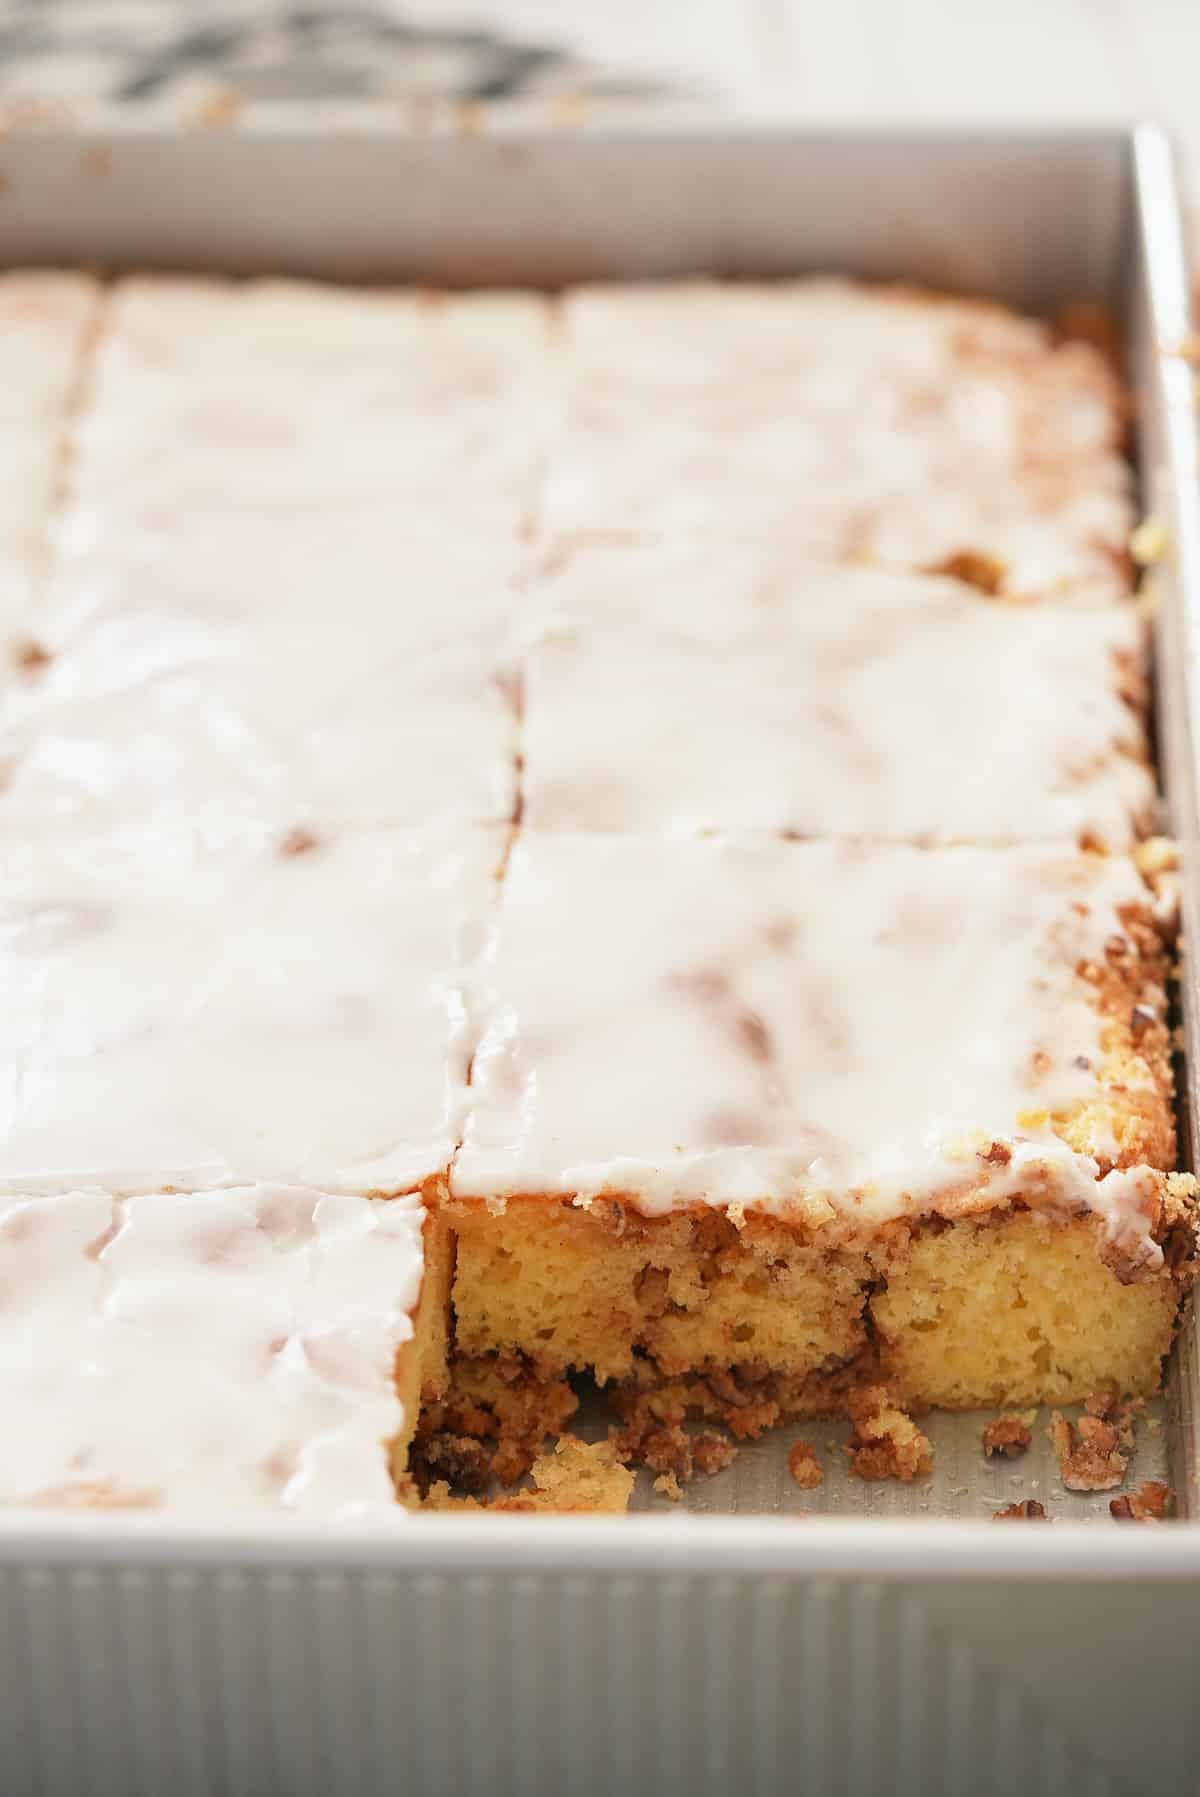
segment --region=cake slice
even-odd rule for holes
[[[87,341],[99,315],[100,284],[84,275],[21,270],[0,274],[0,633],[19,672],[29,668],[31,615],[44,562],[54,502],[66,459],[69,416],[80,387]]]
[[[191,833],[210,843],[262,843],[285,819],[323,833],[378,825],[420,826],[440,818],[483,823],[511,820],[517,803],[517,680],[509,624],[509,568],[502,553],[462,553],[364,521],[361,531],[320,520],[294,531],[243,533],[236,555],[220,529],[206,551],[96,570],[62,565],[38,630],[44,665],[0,706],[0,758],[7,776],[0,807],[10,830],[48,817],[92,829],[116,828],[131,812],[165,839]]]
[[[648,832],[769,831],[795,835],[990,842],[1048,838],[1124,850],[1153,826],[1156,790],[1144,723],[1146,696],[1144,623],[1134,607],[996,606],[960,581],[820,562],[756,545],[688,542],[670,545],[589,544],[552,559],[522,597],[526,637],[522,739],[524,816],[534,829]]]
[[[33,672],[0,710],[5,815],[15,828],[46,814],[105,829],[131,808],[164,834],[195,827],[212,841],[270,833],[284,816],[322,831],[441,818],[505,822],[516,809],[517,709],[508,635],[512,590],[542,451],[547,333],[544,302],[529,295],[445,299],[303,286],[135,279],[115,288],[77,436],[77,452],[35,623]],[[447,491],[470,531],[448,529]]]
[[[438,505],[449,486],[469,512],[475,534],[515,534],[529,515],[551,415],[549,308],[542,296],[492,291],[450,296],[409,289],[377,290],[278,280],[236,281],[139,276],[116,283],[96,361],[93,398],[81,423],[76,544],[156,551],[163,526],[185,525],[199,543],[215,511],[234,529],[240,514],[272,513],[281,526],[303,520],[307,507],[350,517],[367,505],[419,520],[421,509]]]
[[[918,849],[904,846],[527,833],[512,851],[478,995],[470,1105],[449,1188],[458,1248],[454,1295],[459,1351],[525,1353],[541,1373],[591,1367],[602,1379],[628,1377],[647,1358],[665,1376],[692,1370],[783,1382],[792,1408],[833,1406],[856,1379],[880,1376],[906,1401],[953,1406],[1078,1398],[1105,1381],[1136,1393],[1154,1390],[1195,1253],[1192,1183],[1173,1174],[1175,1148],[1165,987],[1170,957],[1154,899],[1131,863],[1053,847]]]
[[[156,835],[129,832],[106,839],[52,833],[5,846],[0,856],[3,1003],[0,1031],[0,1191],[53,1193],[94,1185],[118,1195],[271,1182],[370,1196],[429,1191],[443,1182],[455,1141],[468,1052],[462,997],[464,966],[476,946],[504,850],[505,832],[364,832],[332,839],[291,830],[260,855],[171,860]]]
[[[58,1508],[163,1509],[213,1522],[249,1513],[356,1519],[393,1512],[422,1393],[436,1397],[445,1385],[448,1255],[444,1227],[428,1218],[418,1199],[369,1200],[290,1186],[257,1185],[217,1191],[114,1198],[97,1190],[0,1200],[0,1382],[10,1446],[0,1476],[0,1503]]]
[[[577,289],[563,302],[568,394],[562,437],[549,464],[540,521],[551,538],[578,533],[782,537],[835,556],[959,570],[996,595],[1112,599],[1131,588],[1126,545],[1134,519],[1132,475],[1122,454],[1125,408],[1119,384],[1101,354],[1082,342],[1056,343],[1045,326],[989,305],[828,279],[769,284],[698,283]]]

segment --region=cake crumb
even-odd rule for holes
[[[691,1439],[692,1455],[695,1470],[703,1476],[712,1476],[728,1467],[736,1459],[738,1450],[735,1444],[712,1430],[703,1430]]]
[[[451,1387],[442,1399],[424,1407],[410,1455],[410,1467],[418,1492],[443,1479],[450,1487],[470,1496],[494,1479],[511,1488],[530,1471],[546,1439],[559,1437],[578,1407],[578,1400],[566,1380],[541,1378],[518,1356],[457,1357],[451,1365]]]
[[[808,1443],[802,1440],[796,1440],[789,1452],[787,1462],[789,1474],[796,1485],[802,1489],[814,1489],[822,1484],[824,1476],[823,1470],[814,1451]]]
[[[495,1508],[519,1510],[540,1508],[568,1512],[622,1513],[626,1511],[635,1485],[633,1472],[620,1463],[608,1442],[589,1444],[568,1433],[557,1442],[552,1452],[536,1459],[531,1470],[533,1491],[500,1499]]]
[[[413,1450],[414,1477],[418,1490],[425,1484],[444,1484],[448,1491],[452,1488],[468,1495],[475,1495],[484,1489],[491,1476],[491,1455],[483,1442],[472,1436],[460,1436],[444,1430],[430,1437]]]
[[[529,1490],[506,1494],[489,1501],[470,1496],[455,1496],[446,1480],[432,1483],[425,1498],[425,1508],[436,1510],[487,1510],[504,1513],[550,1512],[568,1514],[595,1513],[625,1513],[634,1488],[634,1475],[620,1464],[608,1443],[589,1444],[567,1433],[556,1444],[552,1452],[535,1460],[531,1472],[532,1484]]]
[[[1170,1486],[1160,1481],[1146,1481],[1133,1491],[1111,1499],[1109,1505],[1110,1513],[1116,1520],[1142,1522],[1156,1522],[1173,1516],[1175,1508],[1175,1494]]]
[[[1121,1451],[1119,1430],[1113,1423],[1086,1412],[1080,1418],[1077,1427],[1055,1410],[1047,1430],[1059,1463],[1060,1476],[1067,1489],[1077,1491],[1095,1491],[1113,1488],[1121,1483],[1128,1464],[1127,1455]]]
[[[1031,1430],[1018,1414],[1006,1413],[986,1425],[982,1432],[982,1443],[985,1456],[990,1459],[999,1456],[1011,1459],[1020,1457],[1026,1453],[1032,1441]]]
[[[850,1394],[849,1407],[853,1430],[847,1449],[852,1475],[865,1480],[895,1479],[908,1483],[932,1470],[932,1446],[906,1412],[891,1403],[885,1386],[868,1386]]]
[[[658,1475],[653,1482],[653,1489],[661,1495],[673,1502],[679,1502],[682,1497],[682,1489],[676,1476],[670,1472],[665,1472]]]
[[[1132,1452],[1135,1444],[1135,1433],[1136,1419],[1144,1413],[1145,1401],[1142,1397],[1129,1400],[1119,1407],[1116,1422],[1120,1444],[1126,1452]]]
[[[1025,1520],[1050,1522],[1052,1519],[1048,1516],[1044,1506],[1038,1500],[1028,1499],[1010,1504],[995,1512],[992,1521]]]
[[[658,1475],[671,1477],[683,1485],[697,1473],[709,1477],[730,1465],[738,1452],[736,1445],[712,1428],[690,1433],[684,1425],[689,1415],[704,1414],[711,1408],[711,1394],[680,1381],[642,1387],[632,1380],[613,1394],[613,1402],[623,1426],[612,1434],[618,1457],[631,1464],[643,1465]]]

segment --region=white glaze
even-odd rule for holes
[[[1003,1194],[1038,1161],[1070,1204],[1135,1207],[1145,1234],[1143,1190],[1128,1181],[1095,1183],[1095,1161],[1072,1154],[1037,1116],[1098,1096],[1100,1016],[1074,969],[1121,929],[1116,907],[1145,900],[1137,875],[1126,862],[1029,847],[1001,851],[714,839],[650,839],[526,833],[513,850],[475,1006],[479,1021],[465,1140],[451,1175],[454,1193],[485,1199],[523,1192],[624,1193],[651,1215],[682,1201],[787,1205],[872,1228],[893,1216],[926,1211],[963,1182]],[[980,1158],[995,1140],[1020,1147],[1017,1176]]]
[[[14,270],[0,275],[0,632],[8,647],[28,630],[62,461],[66,416],[79,371],[85,335],[97,306],[98,284],[83,275]]]
[[[42,617],[39,638],[55,657],[35,681],[24,682],[0,713],[0,757],[10,770],[2,808],[9,825],[51,817],[95,828],[115,828],[134,817],[163,836],[185,829],[214,844],[272,834],[284,819],[321,830],[452,817],[478,821],[509,819],[516,804],[517,716],[506,596],[511,573],[495,555],[441,552],[432,541],[390,545],[382,530],[347,531],[322,524],[280,537],[272,530],[214,532],[215,551],[121,566],[116,558],[97,557],[113,590],[103,597],[90,591],[92,572],[64,579]]]
[[[1122,662],[1142,671],[1144,626],[1133,608],[1014,607],[947,580],[818,562],[735,544],[581,546],[533,582],[525,598],[524,816],[534,828],[612,831],[769,830],[799,834],[983,841],[1090,836],[1123,849],[1153,816],[1155,788],[1140,718],[1119,696]]]
[[[1005,590],[1039,596],[1056,591],[1107,599],[1128,589],[1119,562],[1134,519],[1131,474],[1121,454],[1116,388],[1097,354],[1079,343],[1053,348],[1045,327],[988,308],[943,302],[923,303],[843,282],[813,281],[764,287],[705,285],[579,290],[565,301],[569,397],[564,435],[551,456],[540,517],[547,535],[595,532],[783,538],[827,554],[924,566],[961,551],[983,552],[1006,564]]]
[[[486,293],[432,301],[414,289],[385,293],[276,281],[238,283],[140,278],[119,283],[95,366],[95,399],[79,434],[87,474],[75,491],[82,516],[72,528],[94,541],[127,546],[132,534],[151,547],[187,513],[198,529],[216,508],[230,522],[242,511],[274,515],[282,525],[316,507],[329,514],[372,501],[384,515],[419,524],[427,507],[444,519],[444,494],[451,485],[473,527],[514,531],[527,515],[543,454],[549,402],[547,305],[535,296]]]
[[[215,1521],[248,1512],[348,1518],[397,1514],[384,1445],[405,1422],[394,1379],[396,1352],[411,1337],[422,1276],[421,1205],[414,1199],[372,1201],[283,1186],[258,1185],[225,1191],[113,1199],[97,1191],[0,1200],[0,1368],[8,1436],[21,1450],[4,1455],[0,1503],[161,1507]]]
[[[0,715],[0,755],[9,775],[3,811],[11,823],[52,816],[110,829],[134,811],[161,833],[185,824],[212,842],[271,833],[284,818],[326,828],[453,816],[485,822],[510,818],[515,805],[516,715],[508,630],[511,588],[541,451],[546,326],[542,301],[505,295],[432,304],[412,293],[380,297],[274,283],[239,285],[135,280],[117,287],[98,357],[37,620],[37,640],[54,658],[36,680],[22,682]],[[442,495],[451,486],[466,529],[454,527]]]
[[[456,1136],[467,1053],[460,970],[476,948],[504,845],[503,831],[430,835],[375,832],[322,840],[308,852],[285,855],[277,845],[256,857],[209,857],[174,866],[149,837],[141,854],[109,854],[110,843],[54,832],[0,849],[0,1191],[54,1191],[92,1183],[117,1192],[240,1184],[260,1179],[365,1193],[409,1190],[446,1167]]]

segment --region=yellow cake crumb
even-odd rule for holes
[[[852,1476],[867,1480],[895,1479],[907,1483],[932,1471],[932,1450],[929,1441],[905,1412],[892,1402],[886,1389],[881,1386],[869,1386],[851,1394],[848,1405],[854,1430],[847,1446]]]

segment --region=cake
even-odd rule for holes
[[[1194,1251],[1187,1185],[1176,1180],[1163,918],[1133,864],[1058,847],[958,848],[525,833],[511,854],[478,989],[470,1105],[449,1188],[458,1248],[454,1292],[457,1343],[464,1353],[522,1353],[542,1373],[581,1367],[621,1380],[646,1358],[664,1375],[744,1366],[787,1383],[795,1407],[824,1407],[871,1365],[908,1402],[952,1407],[1079,1398],[1105,1381],[1137,1393],[1155,1388]]]
[[[0,845],[0,981],[6,994],[0,1020],[0,1191],[55,1193],[95,1185],[115,1195],[267,1182],[371,1196],[427,1191],[443,1179],[458,1137],[458,1111],[469,1051],[463,1012],[463,968],[476,950],[505,846],[505,832],[483,829],[473,834],[364,831],[321,839],[290,831],[260,854],[170,858],[155,835],[94,839],[64,830]]]
[[[473,297],[437,304],[410,294],[378,297],[298,285],[136,280],[119,284],[106,311],[42,593],[28,624],[40,666],[0,703],[0,758],[9,771],[3,809],[14,825],[51,816],[105,830],[133,811],[164,836],[182,825],[215,841],[278,835],[281,819],[321,831],[357,824],[419,825],[431,819],[508,820],[514,812],[517,738],[509,620],[523,521],[532,506],[540,440],[536,416],[544,306],[530,297]],[[451,481],[473,524],[465,540],[440,528],[434,493]]]
[[[436,1397],[445,1382],[445,1233],[415,1198],[368,1200],[288,1186],[256,1185],[201,1192],[115,1198],[96,1189],[0,1200],[0,1369],[11,1448],[0,1474],[0,1503],[59,1508],[168,1510],[207,1521],[268,1514],[355,1519],[393,1514],[422,1393]]]
[[[1146,697],[1144,621],[1133,607],[1030,606],[1018,620],[960,581],[876,568],[838,566],[738,540],[727,544],[585,544],[549,557],[523,588],[523,817],[533,829],[638,833],[727,831],[973,842],[1066,839],[1122,850],[1153,826],[1155,787],[1144,723]]]
[[[783,538],[837,556],[959,571],[994,594],[1030,599],[1119,597],[1131,589],[1127,542],[1134,521],[1131,472],[1123,455],[1124,411],[1117,377],[1098,350],[1083,342],[1056,343],[1047,327],[990,305],[831,280],[794,283],[679,283],[583,288],[566,297],[562,326],[567,360],[565,418],[548,470],[539,522],[550,541],[582,534]]]
[[[744,1439],[783,1415],[850,1413],[861,1476],[925,1477],[927,1439],[900,1407],[1009,1405],[1155,1390],[1197,1259],[1194,1182],[1177,1171],[1169,1003],[1175,918],[1147,724],[1146,609],[1133,596],[1124,393],[1102,354],[992,306],[826,280],[440,296],[265,281],[15,276],[0,281],[7,497],[0,514],[0,962],[0,1382],[11,1438],[0,1503],[347,1519],[489,1502],[499,1481],[505,1510],[622,1508],[639,1458],[665,1496],[734,1455],[724,1435],[686,1433],[692,1412]],[[622,1427],[608,1444],[568,1436],[580,1372],[614,1389]]]
[[[375,830],[325,840],[293,831],[262,855],[167,857],[157,838],[50,832],[0,849],[4,1020],[0,1027],[0,1292],[0,1382],[21,1447],[0,1484],[0,1502],[166,1508],[210,1517],[252,1511],[359,1517],[413,1496],[406,1456],[422,1407],[446,1389],[452,1242],[446,1220],[431,1209],[456,1142],[468,1048],[462,1021],[462,971],[482,931],[506,837],[491,829],[434,840]]]
[[[78,421],[75,499],[92,527],[78,526],[80,541],[120,556],[155,551],[167,509],[185,499],[194,543],[202,543],[217,519],[232,546],[242,525],[267,508],[296,524],[310,507],[345,520],[344,543],[352,543],[354,520],[373,510],[388,509],[414,524],[436,508],[450,481],[468,511],[476,543],[510,535],[532,508],[553,412],[547,305],[539,296],[491,291],[453,296],[409,290],[376,291],[281,280],[249,281],[132,277],[116,284],[92,370],[93,400]]]

